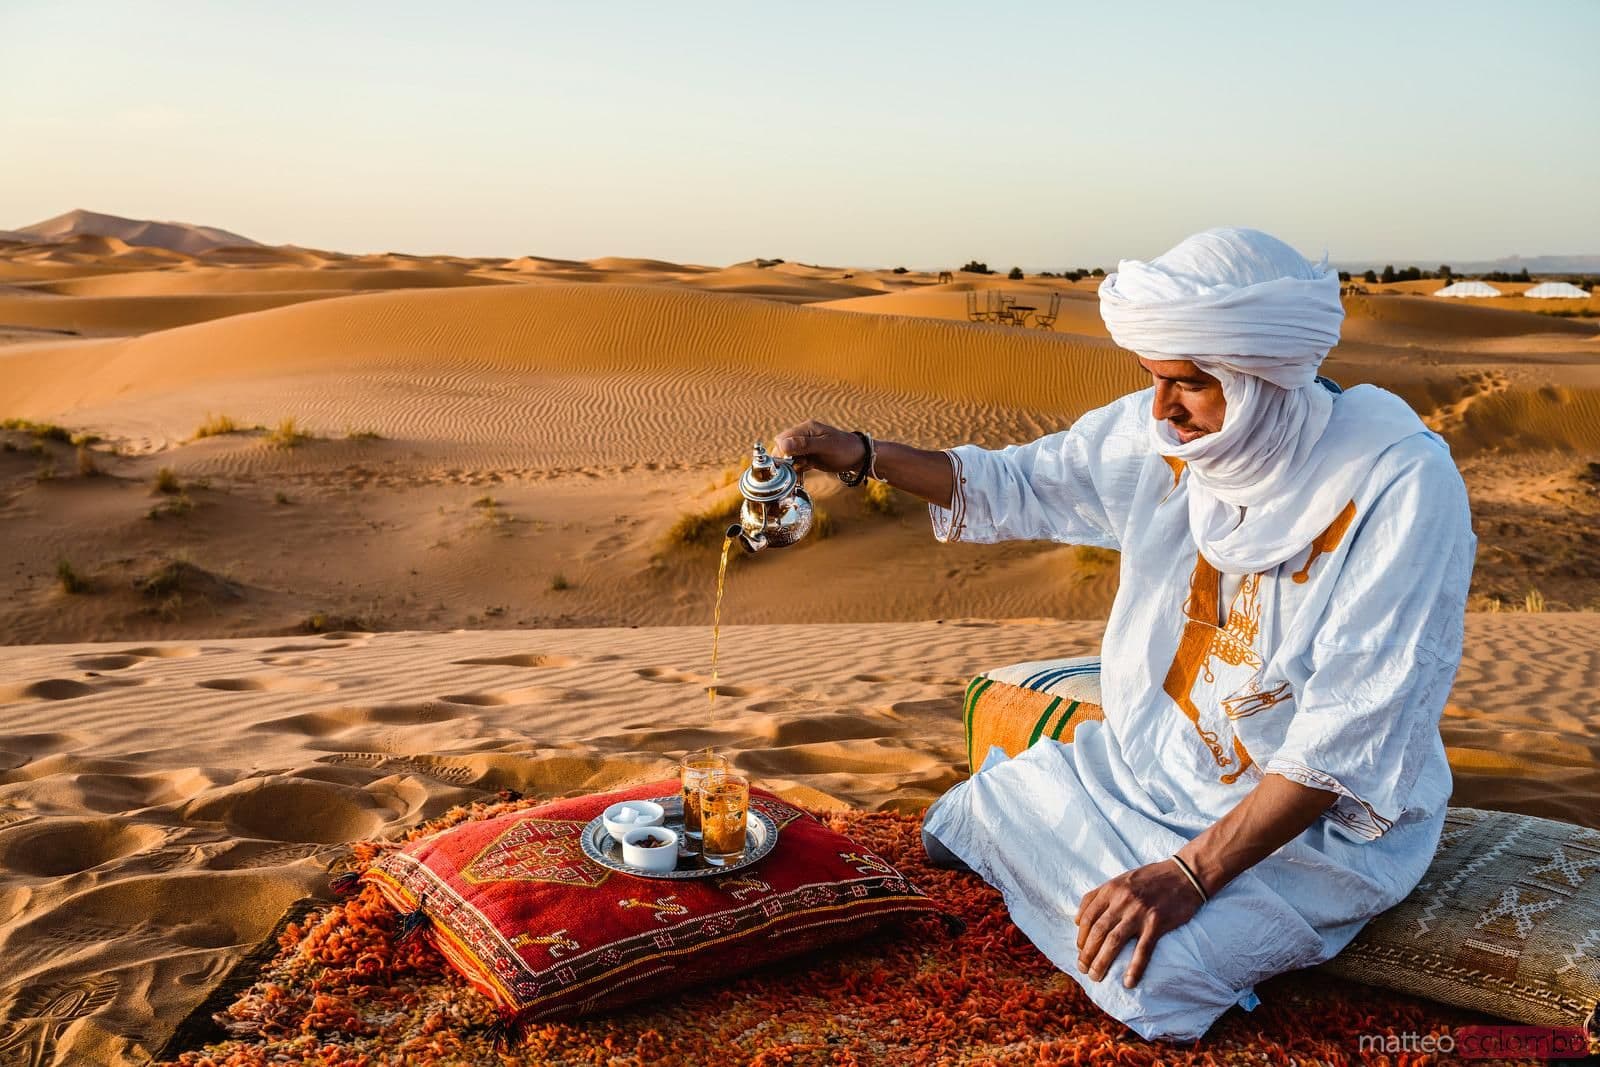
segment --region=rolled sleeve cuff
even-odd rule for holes
[[[949,449],[944,451],[951,465],[952,481],[952,494],[951,507],[947,509],[930,503],[929,512],[935,538],[942,543],[954,543],[960,541],[966,526],[967,500],[965,489],[966,481],[963,470],[963,462],[958,451]]]
[[[1375,841],[1393,826],[1394,820],[1380,813],[1374,806],[1332,775],[1287,758],[1273,757],[1263,767],[1264,773],[1274,773],[1305,786],[1338,794],[1338,799],[1324,814],[1325,818],[1360,838]]]

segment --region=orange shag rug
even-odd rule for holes
[[[349,901],[321,906],[282,928],[272,956],[246,977],[254,982],[214,1016],[215,1002],[182,1027],[165,1054],[186,1067],[245,1067],[285,1063],[340,1067],[437,1064],[732,1065],[1075,1064],[1425,1064],[1446,1061],[1436,1056],[1383,1050],[1418,1046],[1422,1036],[1489,1021],[1481,1016],[1307,972],[1276,979],[1258,989],[1263,1004],[1252,1013],[1232,1009],[1199,1044],[1149,1044],[1097,1009],[1068,976],[1056,970],[1010,923],[998,893],[974,876],[930,868],[921,851],[918,818],[895,813],[821,813],[828,824],[886,858],[969,927],[954,938],[934,919],[919,919],[864,943],[818,958],[782,964],[616,1017],[532,1025],[508,1041],[491,1002],[467,985],[422,938],[396,941],[397,915],[369,884]],[[468,819],[489,817],[540,803],[531,799],[504,799],[455,809],[411,834],[411,840]],[[356,868],[362,869],[390,846],[372,843],[355,848]]]

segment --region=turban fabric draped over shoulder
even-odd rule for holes
[[[1203,556],[1224,574],[1258,573],[1277,566],[1304,550],[1339,514],[1385,449],[1408,436],[1428,431],[1401,398],[1372,386],[1358,386],[1335,398],[1315,382],[1319,366],[1339,338],[1343,316],[1337,275],[1323,264],[1312,264],[1281,240],[1254,229],[1219,228],[1194,235],[1152,261],[1124,260],[1099,288],[1101,315],[1117,345],[1152,360],[1188,360],[1220,381],[1227,407],[1222,428],[1185,443],[1152,412],[1150,435],[1154,451],[1185,463],[1191,532]]]

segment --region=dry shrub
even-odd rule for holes
[[[97,463],[93,451],[86,445],[78,445],[76,452],[76,463],[78,475],[82,477],[94,477],[102,473]]]
[[[570,589],[571,585],[566,577],[562,573],[557,573],[552,577],[549,588],[553,591],[564,591]]]
[[[61,559],[58,563],[56,572],[58,580],[63,591],[68,594],[75,595],[88,592],[91,586],[87,577],[79,573],[67,559]]]
[[[897,491],[885,481],[868,480],[862,492],[863,507],[870,513],[888,516],[898,515],[901,509]]]
[[[1073,558],[1079,569],[1086,575],[1093,575],[1119,565],[1120,554],[1115,550],[1089,545],[1078,545],[1073,547]]]
[[[213,415],[208,413],[207,418],[195,429],[194,438],[199,439],[214,436],[246,432],[246,428],[227,415]]]
[[[685,513],[679,516],[663,535],[664,545],[669,548],[686,548],[718,544],[724,539],[727,528],[738,519],[743,497],[736,491],[716,498],[702,509]]]
[[[289,417],[280,421],[277,427],[268,432],[266,440],[270,446],[282,449],[292,449],[307,441],[312,439],[314,435],[300,427],[295,417]]]
[[[194,509],[194,503],[187,493],[180,493],[151,507],[147,513],[147,518],[153,520],[160,520],[185,516]]]
[[[382,435],[373,429],[366,428],[347,432],[346,437],[347,440],[360,442],[382,440]]]
[[[181,484],[175,472],[169,467],[161,467],[157,473],[154,485],[156,491],[163,494],[178,494],[182,488]]]
[[[10,418],[0,422],[0,429],[27,433],[40,440],[50,440],[65,444],[73,443],[73,435],[69,430],[56,424],[44,423],[26,419]]]

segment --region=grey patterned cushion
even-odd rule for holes
[[[1530,816],[1468,808],[1450,808],[1436,857],[1418,887],[1400,904],[1371,921],[1354,942],[1322,968],[1349,979],[1422,996],[1529,1024],[1582,1027],[1600,1037],[1595,1008],[1600,1001],[1600,831]]]

